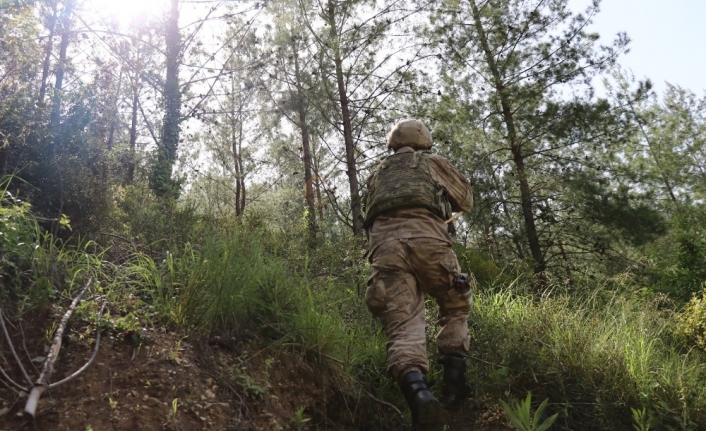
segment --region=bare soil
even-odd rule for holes
[[[246,334],[225,340],[215,337],[208,342],[196,341],[162,328],[144,328],[141,334],[129,334],[119,337],[104,336],[96,361],[82,376],[67,384],[45,393],[40,401],[36,420],[23,413],[26,395],[5,387],[0,388],[0,430],[85,430],[104,431],[170,430],[177,431],[206,430],[411,430],[405,407],[396,400],[383,401],[345,381],[335,372],[336,362],[319,363],[321,358],[308,358],[294,349],[275,344],[254,335]],[[69,375],[84,364],[93,350],[93,328],[85,325],[72,329],[66,334],[54,375],[54,381]],[[25,328],[16,325],[8,328],[21,357],[31,376],[35,378],[41,365],[30,360],[43,352],[47,342],[42,326],[53,320],[37,315],[33,322],[24,322]],[[472,410],[467,406],[456,411],[447,411],[445,420],[449,430],[505,431],[510,429],[500,412]],[[21,375],[3,341],[1,365],[18,381]],[[401,418],[390,404],[406,414]]]

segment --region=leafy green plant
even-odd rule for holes
[[[701,297],[694,296],[686,306],[675,318],[676,324],[673,332],[680,338],[689,343],[693,343],[706,351],[706,282],[704,282]]]
[[[531,412],[531,392],[528,392],[525,401],[515,402],[512,407],[505,402],[501,400],[502,405],[506,415],[511,421],[518,431],[545,431],[555,422],[558,417],[558,413],[553,415],[542,421],[542,416],[549,400],[545,399],[537,409],[532,417]]]
[[[297,431],[301,431],[306,423],[310,421],[310,418],[304,418],[304,412],[307,406],[302,406],[295,411],[295,415],[290,421],[294,427]]]
[[[632,408],[630,409],[632,413],[633,419],[633,428],[637,431],[649,431],[651,428],[652,418],[644,407],[639,410]]]
[[[47,344],[51,344],[53,337],[54,334],[58,326],[56,322],[52,321],[51,325],[47,328],[44,330],[45,340]]]
[[[266,380],[261,381],[248,374],[246,366],[242,366],[235,371],[237,384],[245,391],[245,393],[250,397],[256,399],[262,399],[270,388],[270,383]]]
[[[31,205],[13,196],[8,189],[13,177],[3,177],[0,181],[0,275],[4,279],[4,284],[13,279],[18,282],[23,272],[27,271],[34,250],[39,246],[36,241],[36,235],[39,230],[36,220],[31,211]]]

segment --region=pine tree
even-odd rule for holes
[[[562,175],[591,165],[582,160],[582,149],[606,139],[606,133],[615,133],[615,121],[606,102],[593,100],[592,78],[614,64],[617,57],[627,44],[627,38],[621,34],[611,46],[597,46],[598,35],[586,32],[586,28],[599,7],[596,1],[584,14],[573,14],[569,9],[567,0],[534,1],[506,0],[469,1],[460,3],[448,2],[433,15],[427,35],[438,49],[439,65],[447,96],[441,98],[441,108],[450,122],[439,124],[437,138],[452,145],[459,128],[475,128],[479,133],[472,134],[476,151],[494,166],[485,170],[487,188],[495,191],[495,196],[487,196],[489,208],[502,214],[491,221],[490,231],[511,236],[520,256],[528,249],[535,271],[543,281],[550,261],[568,253],[566,244],[557,237],[563,230],[558,222],[570,218],[562,201]],[[463,123],[463,115],[469,115],[472,121]],[[518,225],[513,220],[518,212],[521,216]]]

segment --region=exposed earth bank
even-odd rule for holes
[[[192,340],[162,328],[145,328],[138,338],[135,334],[117,337],[104,336],[97,358],[90,368],[76,380],[45,393],[41,400],[35,421],[23,412],[27,395],[5,387],[0,390],[0,430],[39,430],[104,431],[169,430],[180,431],[203,430],[411,430],[406,410],[400,399],[382,400],[337,373],[335,358],[310,358],[285,345],[250,334],[225,340],[215,337],[208,341]],[[87,326],[67,331],[54,374],[54,381],[69,375],[84,364],[92,353],[93,329]],[[445,421],[449,430],[497,431],[510,429],[500,412],[472,410],[470,402],[458,411],[446,411]],[[39,329],[8,327],[26,367],[30,362],[30,356],[45,349],[46,338]],[[5,345],[3,349],[3,368],[14,377],[21,375]],[[29,375],[36,379],[41,358],[34,358]]]

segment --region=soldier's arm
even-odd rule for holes
[[[473,206],[473,200],[472,189],[469,181],[448,162],[444,157],[437,155],[431,155],[431,172],[433,179],[443,187],[448,197],[454,212],[468,212],[472,210]]]

